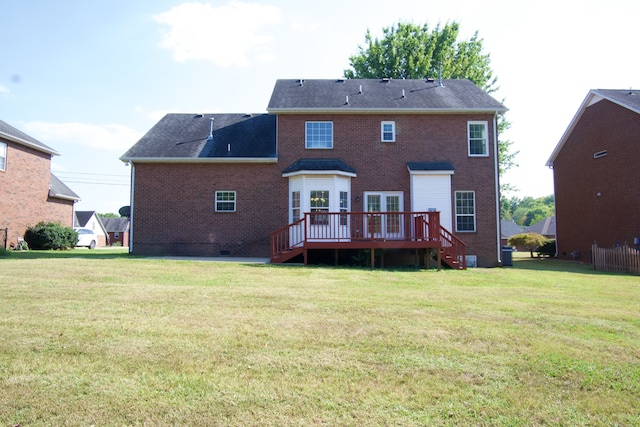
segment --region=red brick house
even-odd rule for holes
[[[17,243],[17,239],[23,237],[27,228],[41,221],[58,222],[68,227],[72,227],[74,203],[80,199],[72,190],[51,173],[51,157],[59,154],[55,150],[4,122],[0,120],[0,229],[7,229],[7,239],[3,243],[7,246]]]
[[[429,248],[454,245],[453,260],[490,267],[501,263],[497,157],[497,116],[507,109],[468,80],[426,80],[356,79],[352,80],[277,80],[265,115],[219,114],[210,115],[168,114],[120,159],[132,165],[131,230],[131,252],[144,255],[259,256],[278,262],[323,251],[378,249],[415,254]],[[465,245],[452,244],[460,239]]]
[[[633,245],[636,238],[640,237],[640,184],[637,168],[640,163],[640,91],[624,90],[590,90],[546,164],[553,168],[555,195],[557,252],[559,257],[589,262],[591,248],[595,241],[601,247],[609,247],[626,243]]]
[[[100,217],[101,222],[102,222],[107,233],[107,245],[112,246],[118,246],[127,247],[129,243],[129,219],[125,217],[118,218]]]

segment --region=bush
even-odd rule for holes
[[[537,249],[538,256],[545,256],[554,257],[556,254],[556,241],[553,239],[549,239],[551,240],[548,240],[542,245]]]
[[[72,228],[64,226],[58,223],[48,222],[41,222],[32,227],[28,228],[24,235],[24,239],[32,250],[36,250],[67,249],[75,247],[78,240],[78,234]]]
[[[523,233],[511,236],[508,240],[508,245],[510,246],[523,247],[530,251],[530,255],[533,259],[533,251],[544,245],[547,240],[544,236],[536,233]]]

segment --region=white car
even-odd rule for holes
[[[76,228],[74,229],[78,234],[78,241],[75,247],[86,247],[90,249],[94,249],[97,245],[98,239],[97,235],[95,234],[93,230],[86,228]]]

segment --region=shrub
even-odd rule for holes
[[[32,250],[37,250],[66,249],[74,247],[78,240],[78,234],[72,228],[64,226],[59,223],[49,222],[41,222],[32,227],[28,228],[24,235],[24,239]]]
[[[538,248],[537,253],[538,251],[538,256],[545,256],[554,257],[556,254],[556,241],[553,239],[549,239],[551,240],[548,240],[542,245]]]
[[[530,251],[531,258],[533,258],[533,251],[544,245],[547,240],[544,236],[536,233],[523,233],[511,236],[508,240],[508,245],[511,246],[523,247]]]

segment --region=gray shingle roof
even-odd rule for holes
[[[637,113],[640,113],[640,91],[636,90],[617,90],[597,89],[592,91],[593,93],[601,96],[609,100],[634,111]]]
[[[52,173],[50,174],[49,195],[51,197],[65,199],[73,200],[77,201],[81,198],[74,192],[65,184],[61,181]]]
[[[507,239],[514,235],[523,233],[525,230],[525,228],[517,224],[512,220],[501,220],[501,239]]]
[[[381,79],[311,80],[283,80],[277,80],[267,110],[273,112],[314,111],[342,111],[346,112],[361,111],[418,111],[459,112],[465,111],[484,112],[505,112],[506,107],[468,80],[464,79],[444,80],[441,87],[437,81],[420,79]]]
[[[546,236],[556,236],[556,225],[555,216],[549,216],[532,225],[527,228],[527,232],[537,233]]]
[[[157,161],[173,159],[190,160],[260,158],[276,158],[276,117],[266,114],[208,114],[204,115],[186,114],[167,114],[132,147],[120,159],[124,161],[148,160]],[[213,118],[213,138],[209,140],[211,125],[211,118]]]
[[[303,171],[339,171],[351,174],[356,174],[356,170],[341,160],[339,159],[314,159],[309,158],[298,160],[281,172],[285,174]]]
[[[407,164],[409,171],[454,171],[455,169],[453,165],[449,162],[409,162]]]
[[[129,218],[116,218],[100,217],[105,229],[105,231],[110,232],[124,232],[128,231],[129,227]]]
[[[52,155],[60,155],[57,151],[12,126],[1,120],[0,121],[0,138],[5,138],[17,143],[21,144]]]

